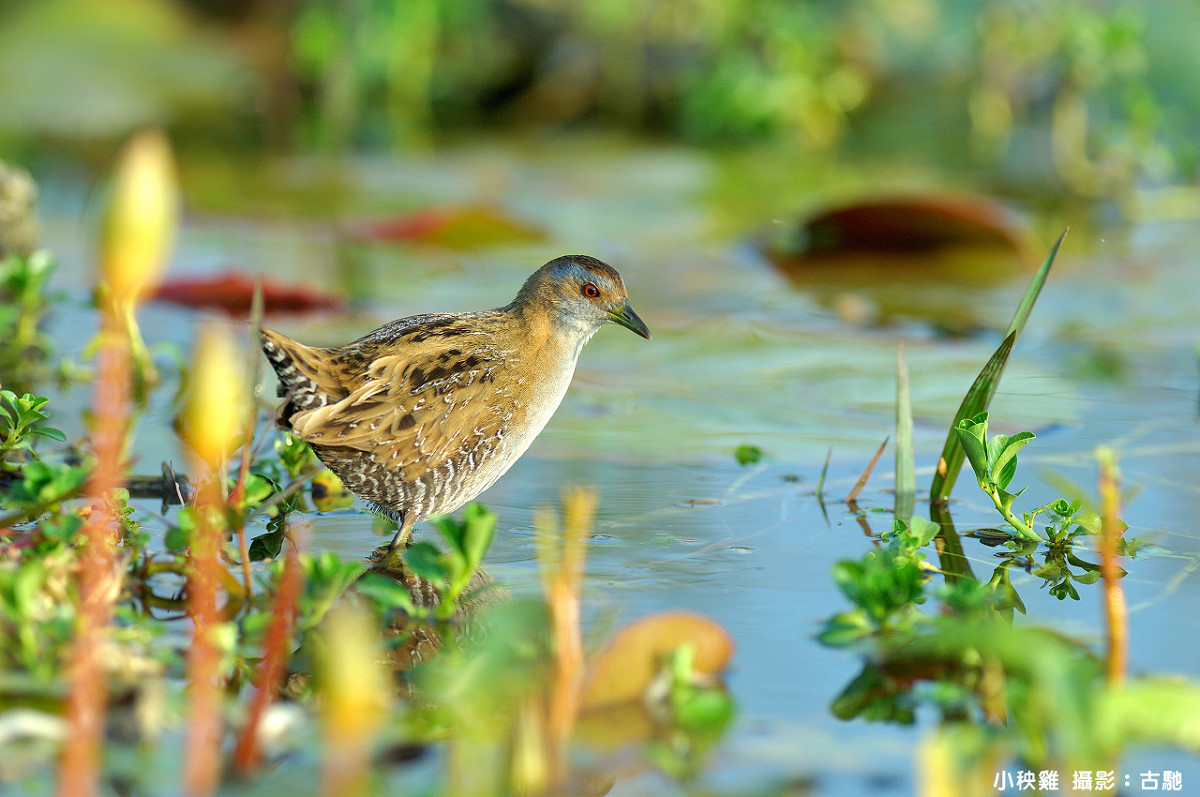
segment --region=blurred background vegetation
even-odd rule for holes
[[[0,156],[31,165],[69,150],[86,160],[110,156],[116,142],[139,124],[164,125],[184,152],[208,149],[274,152],[412,151],[461,137],[515,130],[610,129],[708,147],[780,146],[821,155],[897,157],[985,174],[988,188],[1063,191],[1085,197],[1118,197],[1138,186],[1170,184],[1194,179],[1198,167],[1200,51],[1194,46],[1200,7],[1188,0],[1146,3],[1111,0],[821,0],[50,0],[0,0]]]

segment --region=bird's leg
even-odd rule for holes
[[[412,531],[416,520],[415,515],[405,515],[402,519],[401,524],[389,546],[383,560],[383,566],[391,568],[399,568],[401,564],[401,557],[411,541]]]

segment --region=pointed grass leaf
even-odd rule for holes
[[[1011,321],[1007,335],[970,387],[960,406],[947,436],[930,489],[930,499],[932,503],[944,502],[950,494],[964,459],[964,453],[961,448],[955,430],[959,421],[987,409],[994,395],[1012,349],[1028,318],[1066,235],[1065,229],[1030,283]]]
[[[1016,311],[1008,329],[1008,333],[1019,335],[1023,329],[1044,284],[1061,246],[1070,228],[1066,228],[1061,234],[1051,248],[1047,256],[1031,281]]]

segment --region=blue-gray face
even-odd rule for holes
[[[632,309],[623,282],[615,270],[599,261],[591,260],[585,265],[573,259],[563,258],[551,267],[551,277],[562,300],[562,310],[582,324],[592,324],[594,328],[608,322],[616,323],[647,339],[651,337],[648,328]]]

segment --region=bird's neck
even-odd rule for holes
[[[596,331],[593,325],[569,315],[548,313],[543,310],[517,305],[510,310],[524,339],[523,347],[535,358],[561,365],[568,363],[573,368],[583,347]]]

